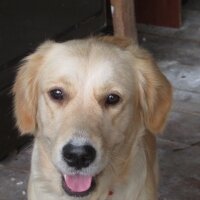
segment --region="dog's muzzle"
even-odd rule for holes
[[[63,159],[69,167],[74,168],[77,172],[77,174],[69,175],[65,174],[64,176],[63,174],[62,184],[65,191],[71,196],[81,197],[87,195],[94,189],[95,185],[95,181],[93,177],[89,175],[81,175],[79,172],[83,169],[89,167],[94,161],[96,157],[96,150],[92,146],[88,144],[80,145],[75,145],[71,143],[69,143],[63,147],[62,153]]]

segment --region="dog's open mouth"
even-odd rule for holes
[[[88,195],[93,189],[94,191],[95,185],[95,181],[94,177],[90,176],[86,176],[77,174],[75,175],[64,175],[62,179],[62,184],[63,188],[68,195],[78,197],[82,197]]]

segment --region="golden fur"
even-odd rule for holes
[[[64,170],[60,163],[60,149],[77,133],[91,141],[99,152],[98,174],[96,174],[97,185],[94,191],[82,199],[87,200],[157,200],[157,184],[158,180],[156,154],[155,135],[163,130],[171,104],[172,91],[169,82],[160,71],[151,55],[146,51],[133,44],[129,39],[109,37],[89,38],[91,39],[69,41],[65,43],[57,43],[50,41],[44,43],[31,55],[26,58],[19,69],[13,90],[15,97],[14,105],[17,124],[22,134],[29,133],[34,134],[35,138],[28,191],[28,200],[35,200],[41,199],[50,200],[70,200],[75,198],[67,195],[61,187],[61,176],[60,171]],[[122,99],[120,103],[112,107],[105,107],[102,102],[106,95],[111,92],[117,92]],[[49,96],[49,90],[56,87],[62,88],[66,92],[66,97],[62,103],[54,102]],[[109,195],[110,190],[113,194]]]

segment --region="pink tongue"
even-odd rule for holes
[[[92,176],[75,175],[64,175],[65,182],[68,188],[73,192],[82,192],[86,191],[91,187],[92,177]]]

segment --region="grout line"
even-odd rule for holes
[[[163,37],[168,39],[172,39],[182,41],[191,42],[197,44],[197,43],[200,44],[200,41],[194,39],[182,38],[175,37],[171,36],[163,35],[158,33],[154,33],[143,31],[138,31],[139,34],[145,34],[158,37]]]
[[[176,109],[174,109],[170,111],[175,113],[176,112],[180,113],[189,114],[196,116],[200,116],[200,113],[198,112],[190,112]]]
[[[175,89],[180,91],[193,93],[198,94],[200,95],[200,92],[199,92],[192,90],[183,89],[175,87],[172,87]]]
[[[24,169],[13,167],[8,166],[4,166],[0,168],[2,170],[9,170],[17,172],[16,171],[18,172],[25,173],[25,174],[29,172],[30,171],[30,167],[29,169]]]

